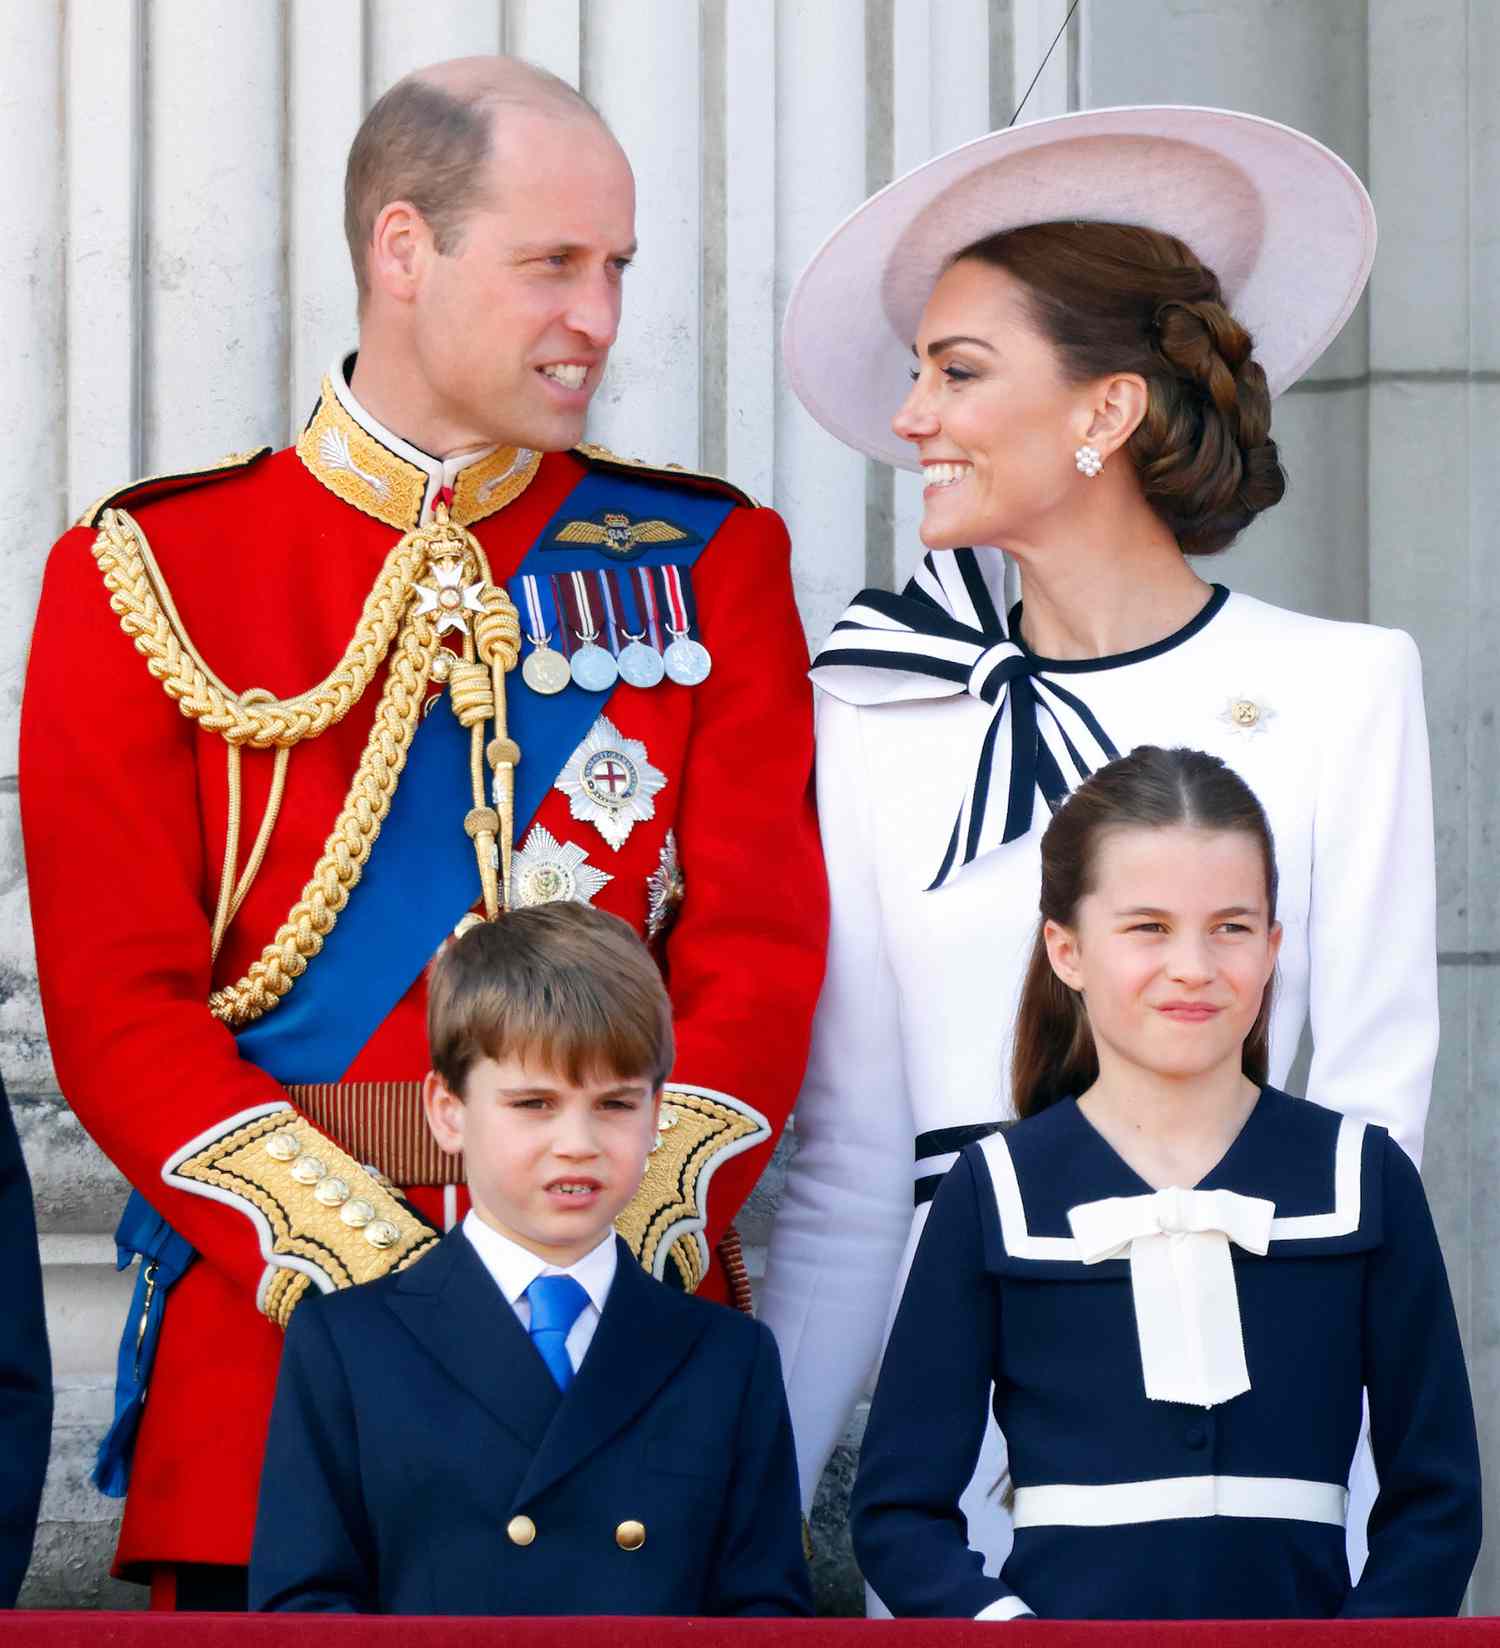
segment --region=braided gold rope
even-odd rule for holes
[[[231,743],[256,748],[291,746],[322,733],[345,717],[373,680],[396,636],[413,585],[426,564],[431,546],[420,531],[406,534],[391,550],[365,603],[350,644],[334,670],[311,690],[287,699],[262,698],[256,690],[237,695],[213,674],[194,646],[172,604],[170,594],[143,533],[125,510],[105,510],[92,551],[122,626],[156,678],[184,714]]]
[[[213,1015],[235,1028],[259,1018],[277,1004],[319,951],[357,883],[393,798],[420,716],[434,656],[440,644],[433,623],[413,611],[400,631],[369,737],[341,811],[320,858],[299,899],[272,940],[240,980],[211,994],[209,1006]]]
[[[478,548],[471,536],[445,522],[405,534],[388,556],[344,656],[321,684],[297,697],[276,701],[257,688],[237,695],[216,677],[191,642],[144,536],[125,511],[105,511],[93,550],[116,614],[151,672],[183,713],[236,746],[285,749],[317,735],[347,715],[390,652],[388,673],[361,761],[319,861],[289,915],[244,977],[210,995],[210,1012],[233,1028],[252,1022],[276,1006],[320,949],[356,884],[390,806],[420,715],[439,639],[434,623],[411,603],[412,588],[429,560]]]

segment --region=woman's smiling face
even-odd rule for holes
[[[1074,454],[1092,423],[1098,386],[1066,382],[1055,350],[1030,317],[1023,285],[1003,270],[969,259],[953,265],[939,280],[920,322],[912,389],[891,424],[896,433],[916,446],[924,473],[922,541],[930,550],[1027,541],[1048,518],[1080,502],[1079,488],[1091,484],[1077,471]]]

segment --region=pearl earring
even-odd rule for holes
[[[1096,448],[1089,444],[1083,444],[1075,451],[1075,464],[1078,471],[1088,478],[1096,477],[1101,471],[1103,464],[1102,457]]]

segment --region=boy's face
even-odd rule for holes
[[[660,1095],[647,1079],[600,1074],[575,1087],[558,1072],[514,1056],[497,1061],[486,1056],[470,1070],[463,1097],[452,1092],[434,1071],[424,1081],[424,1108],[438,1145],[450,1154],[463,1154],[474,1210],[487,1224],[553,1265],[566,1266],[595,1248],[636,1191],[655,1136]]]

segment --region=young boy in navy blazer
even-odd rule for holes
[[[428,995],[432,1069],[423,1088],[427,1119],[442,1149],[463,1155],[473,1204],[462,1225],[410,1269],[301,1303],[290,1322],[268,1439],[250,1573],[252,1608],[440,1614],[809,1615],[812,1600],[802,1551],[795,1460],[779,1363],[770,1332],[744,1315],[672,1290],[645,1274],[611,1227],[639,1184],[656,1135],[661,1088],[674,1058],[670,1006],[650,954],[623,922],[575,901],[532,907],[468,930],[434,963]]]

